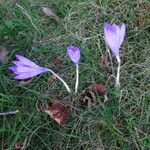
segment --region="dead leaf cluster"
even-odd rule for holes
[[[102,96],[104,100],[102,101],[105,103],[108,101],[107,92],[106,86],[104,84],[100,83],[96,84],[97,83],[90,85],[84,92],[82,95],[82,104],[83,108],[92,108],[95,104],[96,106],[96,100],[97,96]]]

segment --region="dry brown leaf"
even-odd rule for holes
[[[102,96],[106,94],[106,86],[101,83],[97,84],[94,84],[90,86],[89,90],[95,94],[102,95]]]
[[[52,11],[53,10],[47,7],[42,7],[42,12],[47,16],[54,18],[56,22],[57,21],[60,25],[64,26],[63,21]]]
[[[108,60],[108,55],[107,54],[103,54],[101,57],[100,62],[101,65],[105,67],[108,67],[110,63],[109,58]]]
[[[42,7],[42,9],[43,13],[47,16],[53,17],[57,16],[55,14],[50,8],[46,7]]]
[[[81,101],[82,105],[81,103],[83,109],[84,108],[90,108],[88,109],[92,108],[93,105],[96,99],[96,97],[94,93],[89,90],[89,88],[87,88],[81,96],[82,96],[82,103]]]
[[[101,83],[97,84],[93,84],[86,89],[81,96],[82,96],[82,103],[81,101],[82,108],[91,108],[96,105],[96,94],[100,95],[98,96],[103,96],[104,98],[104,99],[103,103],[106,103],[108,101],[107,92],[105,85],[104,85]]]
[[[104,96],[104,103],[106,103],[108,101],[107,92],[106,86],[101,83],[97,84],[94,84],[90,86],[89,91],[95,93],[93,94],[97,94],[101,96]]]
[[[56,80],[59,79],[54,75],[52,75],[52,76],[48,78],[48,83],[51,84]],[[57,74],[58,76],[60,75],[58,74]]]
[[[60,125],[64,124],[67,118],[69,110],[69,106],[62,103],[58,100],[54,101],[54,102],[47,104],[46,108],[47,106],[46,110],[43,111],[47,113],[52,117],[50,118],[53,118],[58,124],[62,124]]]
[[[0,50],[0,60],[2,63],[6,63],[8,59],[7,54],[8,56],[8,52],[6,48],[5,47],[1,47]]]
[[[52,63],[56,66],[60,66],[64,64],[63,63],[60,59],[56,58]]]
[[[19,141],[17,141],[15,145],[15,150],[22,150],[23,148],[23,143],[22,143]]]

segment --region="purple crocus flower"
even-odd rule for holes
[[[116,24],[109,25],[111,24],[105,23],[104,26],[104,30],[105,40],[111,50],[116,57],[118,64],[117,74],[116,81],[116,86],[120,86],[120,72],[121,62],[119,52],[120,47],[124,39],[125,33],[125,26],[124,22],[121,26],[117,26]]]
[[[78,64],[80,59],[80,49],[77,47],[72,45],[67,47],[67,52],[72,61],[76,64]]]
[[[79,64],[78,64],[80,60],[81,54],[80,53],[80,49],[77,47],[72,45],[67,47],[67,52],[72,61],[75,63],[76,69],[76,76],[75,91],[75,95],[77,93],[79,82]]]
[[[115,24],[109,25],[111,24],[105,23],[104,26],[104,32],[105,40],[108,45],[112,51],[115,56],[118,57],[119,57],[119,50],[122,43],[124,39],[125,33],[125,26],[124,22],[121,26],[119,26]]]
[[[48,68],[44,68],[39,66],[33,62],[26,58],[20,55],[16,54],[17,61],[13,61],[13,63],[17,66],[10,67],[8,68],[12,71],[13,71],[16,76],[15,75],[14,79],[21,79],[19,80],[24,79],[30,78],[32,77],[45,72],[48,72],[49,70]]]

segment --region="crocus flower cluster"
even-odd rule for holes
[[[71,91],[69,87],[65,81],[54,72],[51,69],[47,68],[41,67],[30,60],[20,55],[16,54],[16,56],[17,60],[12,62],[16,65],[8,68],[15,73],[15,77],[14,75],[14,79],[18,79],[20,80],[30,78],[45,72],[50,72],[58,78],[65,86],[68,92],[70,92]],[[113,24],[111,25],[107,23],[105,23],[104,26],[104,37],[107,45],[108,45],[112,52],[116,57],[118,63],[118,67],[116,80],[116,84],[117,86],[120,85],[119,79],[120,73],[120,67],[121,63],[119,51],[121,45],[124,39],[125,33],[125,24],[123,24],[120,26]],[[76,67],[76,79],[75,88],[75,92],[76,94],[78,90],[79,80],[79,63],[81,55],[80,52],[80,48],[79,48],[76,46],[71,45],[67,47],[67,52],[71,60],[72,60]]]
[[[16,54],[17,61],[13,61],[13,63],[16,65],[8,68],[15,73],[14,74],[16,75],[14,77],[14,79],[18,79],[20,80],[27,79],[33,77],[42,73],[49,72],[50,72],[58,78],[65,86],[68,92],[70,93],[71,90],[70,89],[66,82],[53,71],[51,69],[42,67],[39,66],[30,60],[20,55]],[[78,65],[80,58],[80,49],[78,47],[74,46],[68,46],[67,48],[67,52],[72,61],[75,63],[76,67],[76,80],[75,89],[75,93],[77,93],[78,86],[79,82],[79,72]]]

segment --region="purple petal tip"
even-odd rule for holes
[[[16,71],[16,66],[12,66],[14,67],[8,67],[8,69],[14,72]]]
[[[72,61],[76,64],[79,62],[80,58],[80,51],[79,47],[72,45],[71,45],[67,47],[67,52]]]
[[[21,56],[22,55],[16,54],[15,57],[17,58]]]

